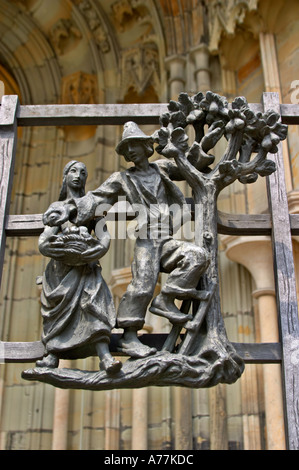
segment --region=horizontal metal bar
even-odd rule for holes
[[[280,111],[283,123],[291,125],[295,125],[299,124],[299,105],[295,104],[281,104],[280,107]]]
[[[11,363],[23,363],[34,362],[43,356],[45,350],[43,344],[39,341],[34,342],[0,342],[0,349],[1,353],[0,362]]]
[[[132,119],[139,124],[158,124],[160,115],[168,111],[168,103],[145,103],[143,104],[95,104],[65,105],[61,104],[47,105],[23,105],[19,106],[17,114],[17,121],[19,126],[41,126],[82,125],[103,125],[107,124],[120,125]],[[283,123],[290,124],[299,124],[299,105],[293,104],[280,104],[280,110]],[[249,107],[255,112],[263,112],[262,104],[258,103],[249,103]],[[2,107],[0,104],[0,122],[6,122],[3,113]],[[5,97],[3,97],[2,103],[5,103]]]
[[[228,235],[271,235],[272,226],[271,222],[271,218],[269,214],[245,215],[247,214],[229,214],[218,211],[218,233]],[[38,236],[43,231],[44,227],[42,220],[42,214],[25,214],[21,215],[9,215],[6,222],[6,236]],[[130,220],[136,216],[132,213],[123,213],[119,212],[110,212],[106,220],[113,220],[117,221],[119,217],[123,221],[126,214],[126,219]],[[290,214],[291,234],[294,235],[299,235],[299,214]]]
[[[42,221],[42,214],[24,214],[20,215],[9,215],[6,220],[6,226],[5,228],[7,236],[37,236],[41,234],[44,229],[44,225]]]
[[[19,126],[38,126],[95,125],[120,125],[132,120],[139,124],[158,124],[160,115],[167,111],[167,104],[131,104],[127,105],[117,104],[96,104],[94,105],[34,105],[20,106],[17,121]]]
[[[279,343],[232,343],[235,348],[237,353],[244,359],[245,363],[281,363],[281,348]],[[27,363],[34,362],[42,357],[44,353],[44,347],[41,341],[34,342],[0,342],[1,349],[4,353],[0,359],[6,363]],[[152,347],[156,347],[158,351],[161,350],[168,334],[145,334],[140,336],[141,342]],[[112,334],[110,348],[112,353],[116,355],[120,355],[120,353],[116,351],[116,347],[120,334]],[[64,358],[73,359],[74,357],[70,354],[65,353]]]
[[[271,222],[271,218],[269,214],[231,214],[218,211],[218,221],[217,219],[218,226],[218,233],[226,235],[271,235],[271,231],[272,227]]]
[[[19,107],[17,118],[18,126],[41,126],[80,125],[103,125],[107,124],[120,125],[131,119],[139,124],[158,124],[160,115],[168,111],[168,104],[164,103],[147,103],[145,104],[112,104],[70,105],[23,105]],[[289,124],[299,124],[299,105],[282,104],[280,109],[283,122]],[[258,103],[253,103],[248,106],[255,112],[263,112],[262,105]]]

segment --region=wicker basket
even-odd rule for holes
[[[91,248],[99,247],[101,246],[99,241],[90,235],[85,227],[74,227],[71,229],[67,229],[63,231],[61,235],[57,237],[57,241],[61,242],[63,243],[64,255],[63,257],[59,256],[59,260],[66,264],[73,266],[77,266],[86,264],[88,262],[82,255],[85,251]]]

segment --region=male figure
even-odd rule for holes
[[[145,224],[139,227],[140,237],[136,238],[134,257],[132,265],[132,280],[120,303],[117,316],[117,327],[125,329],[120,342],[120,350],[133,357],[145,357],[156,352],[154,348],[147,347],[138,340],[137,333],[143,326],[147,308],[152,298],[160,271],[170,274],[160,293],[153,301],[150,308],[151,313],[166,317],[173,324],[182,324],[191,318],[179,310],[174,303],[175,298],[184,299],[198,296],[196,289],[199,280],[209,263],[208,255],[205,249],[184,241],[173,239],[173,229],[168,207],[175,204],[186,207],[184,196],[170,178],[171,172],[178,167],[166,159],[150,164],[148,159],[154,153],[152,137],[146,136],[135,123],[129,122],[124,125],[123,138],[115,150],[128,161],[135,163],[133,167],[123,172],[116,172],[97,189],[88,193],[82,198],[73,200],[67,211],[65,205],[59,221],[51,219],[51,211],[45,214],[44,222],[50,225],[56,224],[70,217],[72,209],[76,208],[76,223],[80,225],[93,217],[98,204],[114,204],[120,196],[125,196],[131,205],[138,205],[143,208],[146,215]],[[153,231],[153,220],[155,226]]]

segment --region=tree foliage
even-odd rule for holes
[[[183,93],[179,94],[178,101],[170,101],[167,113],[163,114],[160,119],[161,126],[155,135],[155,139],[158,145],[156,151],[166,157],[175,159],[185,157],[192,166],[190,170],[195,172],[198,181],[203,178],[215,182],[218,191],[237,180],[244,184],[255,182],[259,176],[266,176],[272,174],[276,168],[275,163],[267,157],[268,153],[273,154],[277,152],[279,142],[285,139],[287,135],[287,126],[281,123],[279,114],[273,111],[262,113],[251,110],[246,99],[242,97],[237,97],[230,106],[225,98],[209,90],[205,95],[200,92],[193,96]],[[226,139],[226,149],[217,163],[211,151],[221,139]],[[192,126],[195,133],[194,142],[189,146],[186,130],[187,126]]]

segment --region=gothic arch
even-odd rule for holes
[[[203,20],[206,14],[204,2],[197,0],[176,0],[172,1],[166,0],[159,0],[159,9],[164,20],[164,24],[166,48],[166,52],[168,56],[177,55],[183,55],[188,53],[192,48],[197,46],[202,42],[207,42],[207,32]]]
[[[25,15],[16,5],[5,1],[2,6],[2,13],[0,25],[0,33],[1,37],[0,46],[0,56],[2,64],[11,74],[17,83],[21,93],[23,104],[52,103],[56,102],[59,96],[60,76],[60,70],[52,49],[47,40],[29,15]]]

